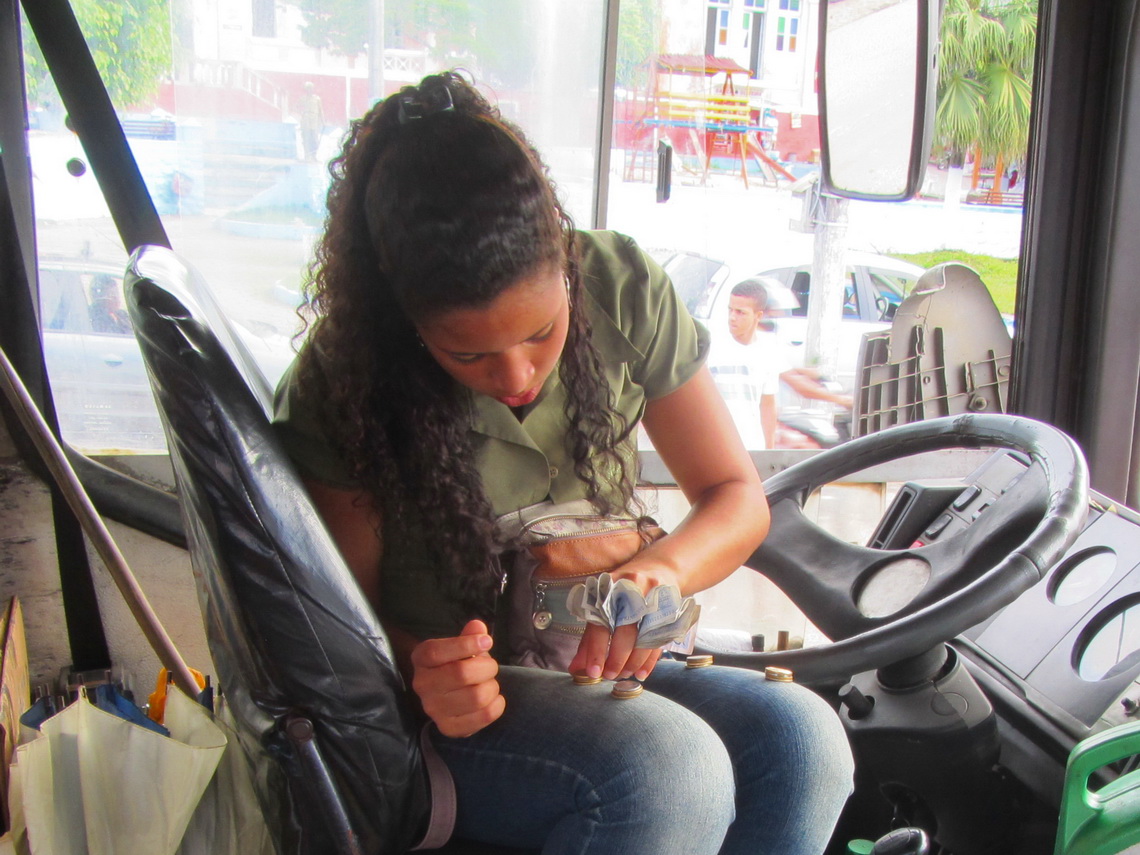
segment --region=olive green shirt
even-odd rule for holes
[[[589,312],[594,342],[619,412],[632,427],[643,417],[646,402],[669,394],[690,379],[703,363],[708,347],[708,333],[689,315],[663,270],[629,238],[613,232],[580,232],[579,240],[584,306],[571,309]],[[586,485],[577,478],[566,444],[565,391],[556,371],[551,374],[537,399],[524,410],[521,421],[509,407],[489,397],[469,391],[471,426],[483,488],[497,516],[549,499],[562,502],[586,497]],[[381,566],[382,618],[420,637],[454,635],[466,619],[440,589],[426,554],[392,556],[387,549]],[[274,424],[286,450],[306,477],[347,489],[357,488],[337,450],[321,430],[320,415],[300,397],[290,369],[277,389]],[[631,458],[636,455],[636,429],[623,450]],[[420,524],[421,530],[430,534],[430,526]]]

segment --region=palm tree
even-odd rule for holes
[[[1008,165],[1024,157],[1028,135],[1032,78],[1037,26],[1037,0],[947,0],[942,21],[938,95],[935,130],[938,140],[950,150],[952,167],[961,167],[968,150],[975,154],[972,188],[976,188],[983,162],[993,162],[995,192]]]

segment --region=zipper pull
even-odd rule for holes
[[[535,587],[534,610],[532,616],[532,622],[536,629],[540,630],[544,630],[550,626],[553,617],[551,612],[545,609],[545,596],[547,586],[545,582],[538,582]]]

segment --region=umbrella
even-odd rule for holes
[[[235,742],[228,752],[227,726],[178,690],[168,695],[165,722],[169,737],[97,706],[84,692],[78,700],[42,723],[39,733],[17,749],[9,798],[17,853],[61,855],[115,855],[129,839],[131,850],[156,855],[192,855],[197,852],[267,854],[265,826],[251,789],[244,755]]]
[[[212,721],[226,736],[228,744],[214,775],[195,809],[176,855],[277,855],[254,786],[255,774],[249,757],[264,755],[261,751],[246,752],[242,749],[233,719],[223,696],[218,700]],[[194,721],[201,723],[206,719],[203,707],[187,698],[181,691],[172,688],[168,693],[164,721],[174,732],[181,732]]]

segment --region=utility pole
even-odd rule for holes
[[[369,7],[369,43],[368,47],[369,91],[370,99],[372,103],[382,99],[385,93],[384,68],[384,50],[385,46],[384,27],[384,0],[371,0]]]
[[[805,363],[817,367],[825,376],[836,377],[847,274],[845,259],[848,216],[848,200],[820,191],[816,209],[812,277],[808,301]]]

